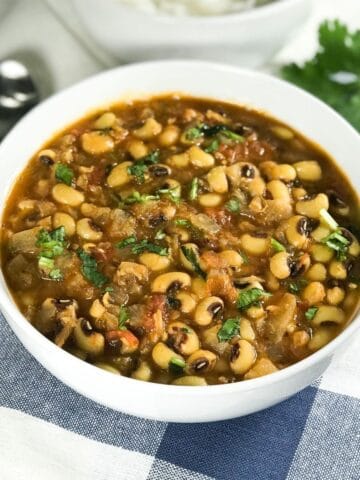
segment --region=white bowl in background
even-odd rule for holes
[[[163,58],[195,58],[233,63],[238,65],[255,67],[262,64],[283,47],[296,30],[306,19],[310,11],[312,0],[277,0],[272,3],[243,12],[212,16],[173,16],[162,13],[154,14],[145,12],[115,0],[72,0],[79,18],[95,41],[106,50],[124,62],[142,61]]]
[[[262,74],[228,66],[196,61],[162,61],[122,67],[102,73],[55,95],[38,106],[20,121],[0,145],[0,204],[3,208],[14,182],[32,156],[57,132],[95,109],[111,104],[122,99],[135,98],[166,92],[182,92],[186,94],[234,102],[252,107],[272,114],[324,148],[350,176],[354,187],[360,191],[360,171],[356,164],[356,159],[360,158],[360,136],[348,123],[326,105],[307,93],[278,79]],[[148,383],[114,375],[82,361],[59,348],[37,331],[20,313],[11,296],[1,272],[0,277],[0,307],[11,327],[25,346],[41,364],[62,381],[80,393],[106,406],[134,415],[164,421],[191,422],[215,421],[250,414],[280,402],[309,385],[320,376],[329,364],[334,354],[345,348],[360,325],[359,316],[335,339],[322,349],[309,357],[283,370],[261,378],[231,384],[200,387],[186,387]]]

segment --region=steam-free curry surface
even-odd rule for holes
[[[328,343],[342,330],[353,314],[358,300],[359,245],[357,237],[359,221],[357,197],[343,175],[325,154],[292,129],[256,112],[220,102],[182,97],[176,95],[117,105],[84,119],[68,128],[37,153],[16,183],[8,201],[2,224],[2,263],[5,276],[20,310],[35,327],[56,344],[84,360],[111,372],[141,380],[180,385],[208,385],[250,379],[274,372],[304,358]]]

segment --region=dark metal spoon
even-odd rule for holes
[[[0,61],[0,139],[4,136],[19,119],[31,108],[40,101],[40,97],[39,92],[28,70],[25,65],[15,60],[9,60]]]

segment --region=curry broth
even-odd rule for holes
[[[326,153],[291,129],[264,115],[238,106],[211,100],[172,96],[112,106],[107,112],[99,111],[69,127],[50,141],[30,162],[16,183],[7,201],[2,224],[2,268],[17,305],[30,322],[55,343],[81,358],[109,371],[142,380],[166,383],[203,385],[230,382],[257,377],[285,367],[311,354],[338,334],[352,315],[358,301],[359,244],[356,238],[359,225],[358,197],[345,177]]]

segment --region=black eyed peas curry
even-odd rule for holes
[[[57,345],[86,361],[111,372],[141,380],[180,385],[201,385],[226,383],[255,378],[284,368],[306,357],[326,344],[340,332],[355,313],[359,295],[359,216],[358,199],[345,177],[325,154],[291,129],[259,113],[225,103],[172,95],[114,106],[109,110],[95,114],[66,129],[33,158],[17,182],[8,201],[2,224],[2,264],[6,279],[21,311],[36,328]]]

